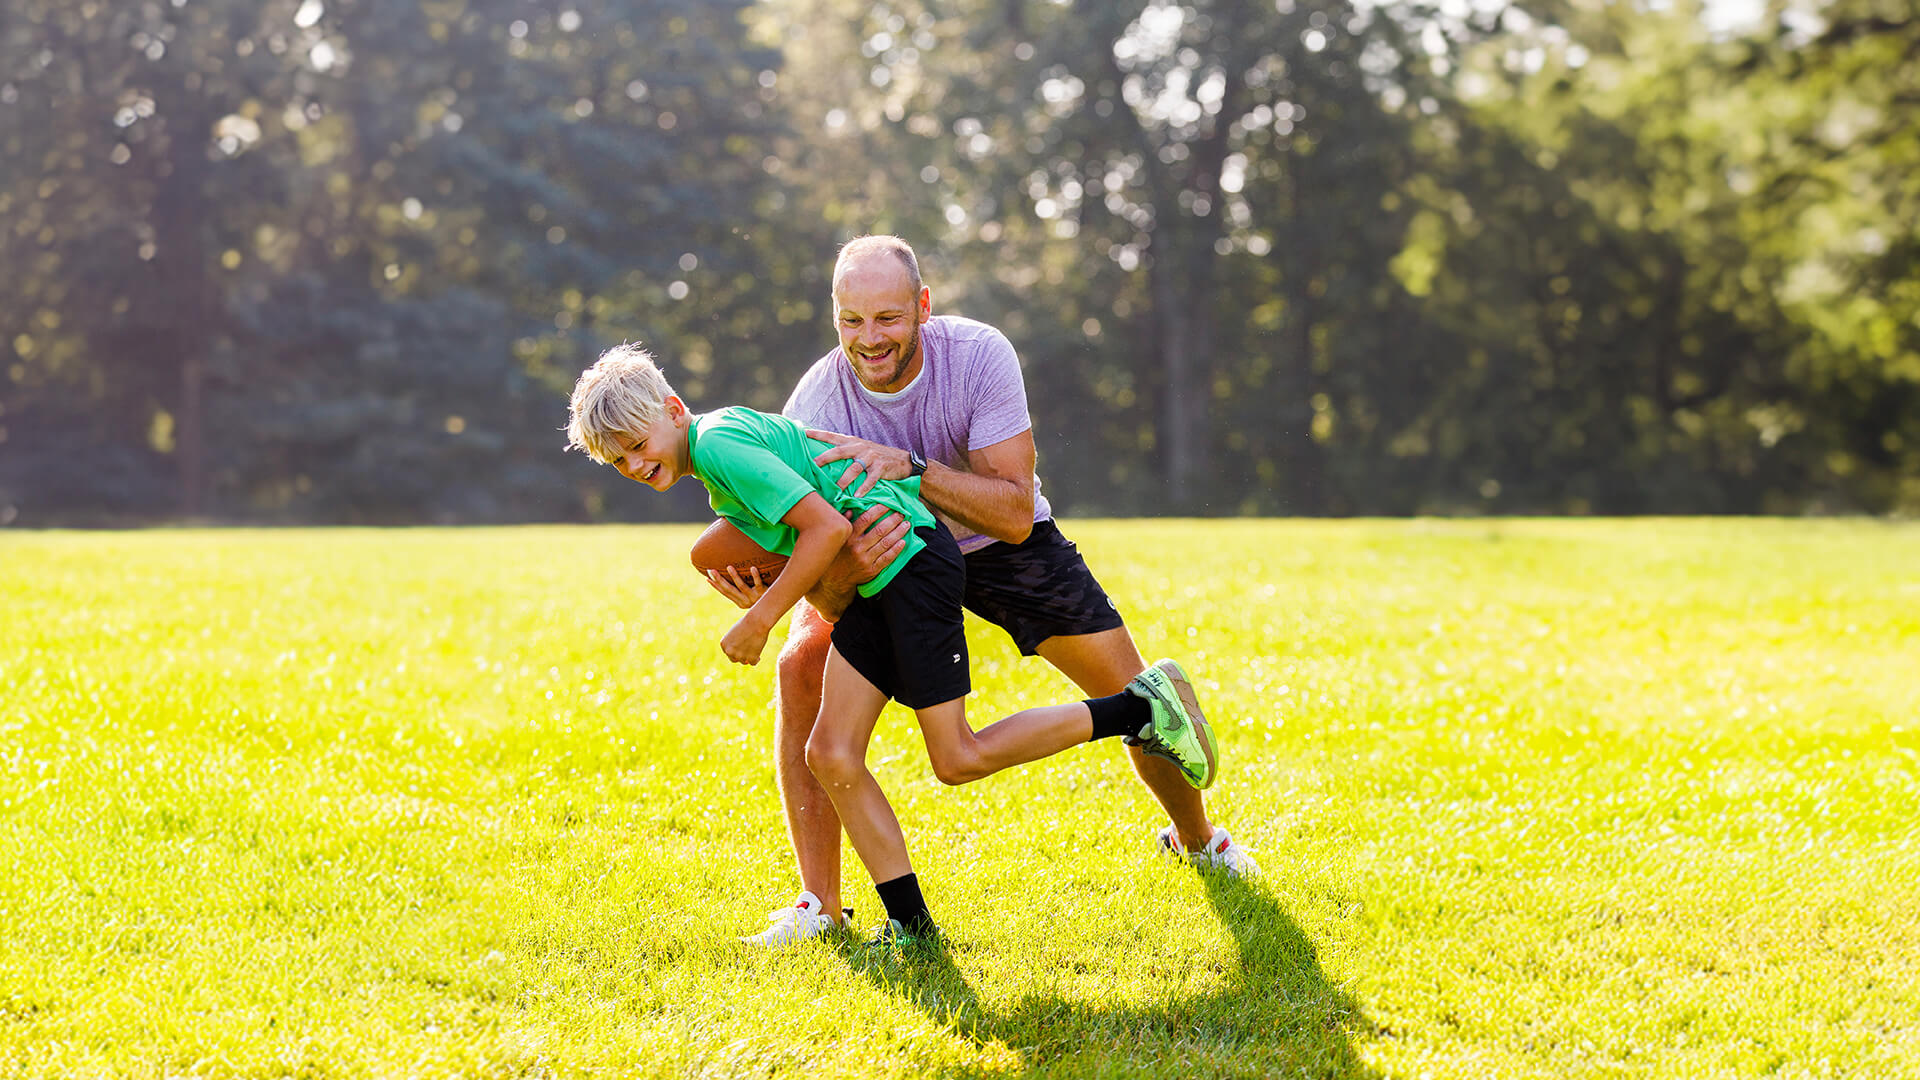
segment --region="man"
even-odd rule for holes
[[[919,476],[921,496],[957,538],[966,563],[966,607],[1009,632],[1024,655],[1040,655],[1093,698],[1117,694],[1147,667],[1118,613],[1074,547],[1056,528],[1035,472],[1036,452],[1018,358],[1004,335],[984,323],[933,314],[912,248],[895,236],[868,236],[845,245],[835,266],[831,296],[841,346],[816,361],[793,392],[783,411],[835,446],[815,461],[851,460],[840,482],[862,486]],[[853,537],[822,583],[797,610],[777,667],[776,772],[804,890],[793,907],[775,913],[767,930],[744,941],[775,948],[815,936],[840,924],[840,819],[806,763],[806,745],[819,711],[832,624],[860,583],[888,564],[905,547],[906,521],[877,507],[854,522]],[[1251,855],[1208,819],[1202,796],[1171,763],[1128,742],[1134,769],[1171,818],[1155,839],[1160,850],[1242,877],[1258,873]],[[737,602],[752,598],[721,578],[714,586]]]

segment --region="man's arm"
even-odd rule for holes
[[[921,485],[922,497],[929,505],[976,532],[1014,545],[1025,541],[1031,533],[1035,504],[1034,479],[1037,451],[1030,430],[987,447],[967,452],[968,471],[960,471],[930,460]]]
[[[818,583],[845,544],[852,526],[817,493],[809,493],[784,515],[781,522],[798,530],[793,551],[780,575],[751,606],[722,639],[721,646],[726,655],[737,663],[757,664],[773,626],[812,588]]]
[[[1030,429],[999,442],[967,453],[967,470],[957,470],[931,460],[921,480],[921,497],[932,507],[975,532],[1009,543],[1022,543],[1031,533],[1035,500],[1033,482],[1037,453]],[[904,480],[912,473],[907,451],[832,432],[809,429],[808,436],[835,444],[814,458],[818,465],[849,458],[855,462],[839,478],[842,488],[849,486],[861,471],[867,478],[856,494],[866,494],[880,479]]]

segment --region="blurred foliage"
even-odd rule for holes
[[[0,524],[167,519],[402,522],[680,517],[699,513],[698,492],[646,499],[558,445],[571,376],[611,342],[646,341],[697,408],[733,402],[776,409],[804,366],[832,346],[826,280],[836,242],[867,231],[899,231],[920,248],[937,308],[995,322],[1023,352],[1049,496],[1072,513],[1729,512],[1920,509],[1920,128],[1920,20],[1885,0],[1774,3],[1764,25],[1718,29],[1711,9],[1569,2],[949,0],[12,0],[0,26]]]

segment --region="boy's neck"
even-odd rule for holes
[[[682,456],[686,466],[685,474],[705,484],[705,480],[696,466],[693,451],[695,439],[695,429],[703,414],[689,412],[687,424],[682,434],[681,443]]]

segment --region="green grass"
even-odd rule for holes
[[[1920,527],[1870,522],[1713,521],[1069,522],[1149,657],[1174,654],[1193,672],[1223,737],[1224,771],[1210,804],[1268,871],[1254,888],[1202,876],[1149,855],[1157,811],[1111,747],[1084,748],[956,790],[934,783],[908,713],[888,710],[872,754],[953,946],[946,959],[872,969],[831,946],[757,955],[733,943],[796,890],[769,763],[771,663],[739,670],[716,647],[734,612],[685,567],[694,528],[0,534],[0,1076],[873,1076],[1920,1077]],[[1065,680],[975,624],[975,721],[1067,695]],[[850,852],[847,895],[870,927],[879,905]]]

